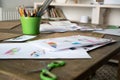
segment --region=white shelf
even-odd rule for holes
[[[92,14],[91,23],[96,24],[100,24],[100,17],[101,9],[104,8],[108,8],[113,9],[111,8],[115,9],[113,8],[117,9],[115,8],[120,9],[120,5],[108,5],[107,3],[107,5],[93,4],[86,4],[88,3],[84,4],[72,4],[68,3],[64,4],[63,2],[63,4],[59,3],[52,3],[50,5],[52,6],[63,7],[67,8],[66,7],[68,8],[73,7],[78,9],[79,8],[91,8],[92,10]],[[42,5],[42,3],[34,3],[34,8],[38,8],[37,7]],[[76,14],[75,13],[75,15],[76,15]]]
[[[86,7],[90,8],[91,6],[91,8],[96,6],[97,5],[85,4],[71,4],[65,3],[67,4],[63,3],[64,4],[58,3],[52,3],[49,5],[53,6],[66,7]],[[41,3],[34,3],[34,8],[36,8],[41,5],[43,4]]]
[[[64,4],[52,3],[54,4],[50,4],[54,6],[58,6],[69,7],[95,7],[95,5],[87,4]]]
[[[120,5],[100,5],[101,8],[120,8]]]
[[[95,4],[91,5],[93,4],[73,4],[65,3],[67,4],[63,3],[64,4],[60,3],[52,3],[49,5],[53,6],[66,7],[94,7],[107,8],[120,8],[120,5],[102,5],[98,4],[94,5]],[[41,3],[36,2],[35,4],[34,2],[34,8],[35,8],[39,6],[43,4]]]

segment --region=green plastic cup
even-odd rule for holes
[[[40,25],[40,22],[41,18],[39,17],[20,17],[22,28],[22,30],[23,34],[32,35],[36,35],[40,33],[39,29]]]

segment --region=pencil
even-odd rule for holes
[[[43,15],[45,10],[47,9],[49,5],[53,0],[46,0],[43,4],[39,11],[38,10],[37,16],[40,17]]]

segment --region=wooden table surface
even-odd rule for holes
[[[100,67],[104,64],[112,57],[117,54],[120,50],[120,42],[118,42],[116,43],[110,44],[100,48],[94,50],[89,52],[90,56],[91,54],[92,59],[71,59],[73,60],[68,59],[64,59],[64,60],[66,63],[66,65],[62,67],[53,69],[52,72],[58,76],[58,80],[83,80],[91,74],[93,73]],[[40,59],[36,60],[31,59],[27,60],[23,59],[19,60],[9,60],[5,59],[7,60],[0,60],[0,80],[40,80],[39,76],[39,72],[33,73],[25,73],[28,71],[44,67],[43,63],[45,63],[46,64],[51,62],[52,61],[61,60],[59,59],[50,60],[46,59],[44,60]],[[78,34],[91,36],[91,35],[95,36],[99,36],[93,33],[92,33],[84,32],[86,33],[78,32],[67,32],[65,33],[54,33],[46,34],[40,33],[36,39],[50,38],[57,37],[67,36],[72,35],[76,35]],[[106,38],[111,38],[115,39],[120,40],[120,37],[114,36],[105,35]],[[20,28],[16,28],[13,30],[11,30],[8,32],[12,32],[21,33]],[[9,31],[2,30],[0,31],[4,31],[7,32]],[[120,80],[119,78],[118,80]]]

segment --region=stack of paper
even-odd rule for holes
[[[93,31],[99,33],[114,35],[119,36],[120,36],[120,29],[105,29],[101,31]]]
[[[107,39],[91,37],[78,35],[73,36],[63,37],[55,38],[45,39],[33,41],[25,43],[1,43],[0,46],[0,59],[14,59],[12,58],[17,59],[25,59],[23,58],[28,59],[64,59],[62,58],[67,59],[86,58],[90,58],[92,57],[88,54],[86,49],[84,49],[85,45],[87,48],[87,46],[99,44],[107,43],[111,41],[112,40]]]
[[[36,46],[40,47],[40,46],[47,51],[57,51],[67,49],[73,47],[80,47],[94,45],[104,43],[111,41],[110,39],[107,39],[99,38],[86,36],[76,35],[74,36],[62,37],[56,38],[52,38],[48,39],[38,40],[30,42],[31,43],[36,44]]]
[[[78,48],[77,50],[77,47],[74,51],[73,49],[68,49],[54,52],[46,51],[40,47],[36,46],[34,45],[36,44],[24,43],[8,43],[10,44],[6,43],[2,43],[1,45],[0,43],[0,59],[74,59],[78,58],[76,59],[81,58],[91,58],[89,54],[82,48]]]
[[[80,28],[76,25],[77,24],[72,23],[69,21],[50,21],[49,23],[45,23],[40,25],[40,31],[41,33],[45,33],[48,32],[46,33],[57,32],[63,32],[70,31],[74,31]]]
[[[79,26],[79,30],[82,31],[99,31],[104,30],[102,28],[98,28],[94,26],[95,27],[85,26]]]

